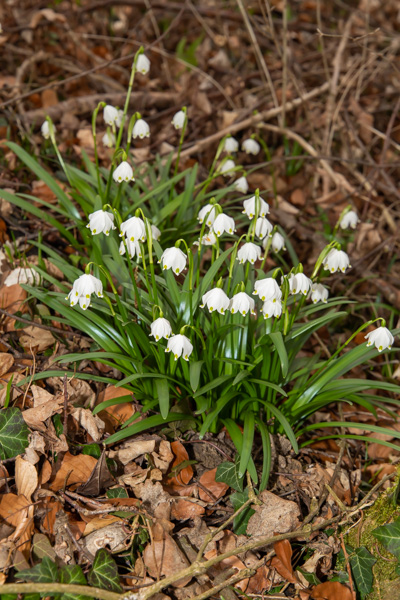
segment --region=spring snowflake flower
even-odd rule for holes
[[[182,251],[179,248],[173,247],[166,249],[163,253],[159,262],[161,263],[164,270],[168,269],[172,269],[175,274],[179,275],[186,266],[187,255]]]
[[[242,150],[249,154],[257,155],[259,152],[261,148],[259,143],[255,140],[251,138],[247,138],[249,139],[244,140],[242,144]]]
[[[151,225],[151,229],[152,235],[153,240],[158,241],[161,235],[161,231],[155,225]]]
[[[215,245],[217,240],[217,239],[214,233],[210,230],[206,235],[205,233],[201,239],[201,244],[207,246]],[[200,245],[200,241],[196,241],[195,240],[194,245]]]
[[[251,220],[255,216],[256,210],[256,197],[254,196],[242,202],[244,207],[243,214],[247,214],[247,215]],[[269,206],[260,196],[257,203],[258,207],[258,212],[257,217],[265,217],[270,211]]]
[[[44,139],[49,139],[50,137],[50,125],[48,121],[46,120],[45,120],[42,125],[41,128],[41,133]]]
[[[228,159],[221,164],[218,169],[218,172],[225,177],[229,177],[232,175],[232,171],[234,170],[236,165],[235,164],[233,160],[229,159]]]
[[[275,232],[272,237],[271,244],[271,246],[274,252],[278,252],[283,249],[285,250],[285,240],[283,236],[278,232]]]
[[[270,302],[280,301],[282,296],[282,292],[280,288],[275,279],[271,278],[264,278],[266,279],[259,280],[255,282],[253,295],[258,295],[262,301],[272,301]]]
[[[219,237],[225,232],[230,233],[228,234],[233,234],[235,230],[235,224],[234,219],[222,213],[216,217],[214,222],[212,228],[216,235]]]
[[[150,61],[144,54],[140,54],[137,59],[136,66],[136,70],[144,75],[145,75],[149,72],[150,68]]]
[[[340,225],[341,229],[349,229],[347,228],[355,229],[359,221],[358,214],[354,211],[349,211],[344,215],[340,221],[339,225]]]
[[[246,177],[242,176],[235,181],[233,185],[234,185],[235,190],[244,194],[248,193],[249,186]]]
[[[148,123],[144,120],[142,119],[138,119],[135,123],[135,124],[132,131],[132,138],[135,139],[138,137],[141,139],[143,139],[150,136],[150,129]]]
[[[107,125],[111,126],[114,124],[118,125],[117,124],[117,120],[118,121],[120,117],[119,113],[121,112],[118,109],[111,105],[106,105],[104,108],[103,112],[103,116],[104,120]]]
[[[114,147],[116,142],[115,135],[111,132],[108,131],[103,135],[102,140],[103,145],[109,148]]]
[[[385,327],[382,326],[368,333],[365,337],[365,339],[368,339],[367,346],[368,347],[374,344],[376,348],[380,352],[386,348],[391,349],[392,345],[394,342],[394,338],[390,331]]]
[[[343,251],[333,248],[328,254],[323,261],[324,268],[332,273],[334,273],[339,270],[345,273],[346,269],[351,267],[348,255]]]
[[[246,242],[248,243],[243,244],[238,251],[237,256],[237,260],[242,264],[247,261],[254,265],[256,260],[260,260],[262,251],[260,247],[255,244],[251,242]]]
[[[205,219],[206,219],[206,223],[208,227],[212,226],[215,220],[216,216],[216,207],[210,204],[207,204],[207,205],[200,209],[197,219],[198,219],[200,224],[202,224],[204,220]]]
[[[172,330],[170,323],[166,318],[160,317],[154,321],[151,325],[151,331],[150,335],[154,337],[156,341],[158,341],[163,338],[169,340],[167,339],[171,336]]]
[[[302,273],[295,274],[291,274],[289,280],[290,291],[293,295],[298,293],[302,293],[306,296],[310,290],[312,285],[312,281],[306,276]]]
[[[89,222],[86,228],[90,228],[92,235],[103,233],[108,236],[110,231],[116,229],[114,222],[114,214],[103,210],[98,210],[93,213],[89,214]]]
[[[206,305],[210,312],[217,311],[223,315],[228,308],[230,304],[230,300],[224,291],[220,288],[214,288],[202,296],[202,303],[199,307],[204,308]]]
[[[321,284],[317,283],[313,283],[312,285],[311,292],[311,300],[315,303],[321,301],[326,304],[329,294],[329,292],[327,288]]]
[[[188,361],[189,357],[193,350],[193,346],[188,338],[185,335],[179,334],[178,335],[174,335],[168,339],[168,343],[165,352],[172,352],[176,361],[181,355],[184,360]]]
[[[175,114],[171,122],[175,129],[179,130],[183,128],[185,122],[186,116],[185,111],[181,110],[176,113]]]
[[[239,312],[244,316],[250,311],[252,315],[256,314],[254,309],[255,307],[255,303],[253,299],[249,295],[244,292],[240,292],[235,294],[230,301],[230,305],[229,309],[232,314]]]
[[[113,171],[113,178],[116,183],[119,183],[123,181],[129,182],[130,181],[135,181],[132,168],[128,162],[124,161]]]
[[[278,300],[268,300],[263,304],[262,311],[265,319],[273,317],[280,317],[282,313],[282,305],[280,301]]]
[[[92,293],[101,298],[103,297],[103,288],[101,280],[89,274],[83,274],[73,283],[73,287],[66,299],[70,300],[70,306],[74,306],[79,302],[80,307],[85,310],[90,306]]]
[[[131,241],[130,239],[126,239],[125,242],[121,241],[119,248],[119,253],[120,255],[124,255],[126,251],[125,248],[125,243],[128,251],[128,254],[131,259],[137,256],[138,259],[142,258],[142,254],[139,242],[135,241]]]
[[[125,235],[132,242],[145,242],[147,237],[146,234],[146,229],[144,221],[140,218],[134,216],[129,219],[121,224],[121,236]]]
[[[233,137],[227,137],[224,143],[224,150],[228,153],[232,153],[237,152],[239,148],[239,144],[237,140]]]
[[[264,217],[261,217],[257,218],[255,229],[255,233],[259,239],[264,239],[265,237],[269,237],[271,234],[273,229],[273,225]]]

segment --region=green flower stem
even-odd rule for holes
[[[144,50],[142,46],[141,46],[135,55],[134,60],[132,66],[128,88],[121,121],[121,125],[119,129],[118,136],[116,142],[116,151],[120,146],[125,120],[128,110],[129,106],[130,98],[132,91],[136,70],[136,66],[139,55],[143,54]]]
[[[208,177],[204,183],[201,188],[200,194],[203,195],[206,193],[207,189],[211,182],[219,174],[214,174],[217,162],[223,150],[226,138],[230,135],[226,135],[220,142],[217,149]]]
[[[187,254],[189,265],[188,271],[189,283],[189,305],[191,326],[193,326],[193,280],[194,266],[193,255],[191,250],[188,246],[186,242],[182,237],[175,243],[175,247],[179,248],[181,242],[185,246]]]
[[[129,122],[127,142],[126,151],[127,156],[129,153],[130,148],[132,140],[132,135],[133,129],[135,124],[138,119],[141,119],[141,115],[139,112],[135,112],[133,116],[131,118]]]
[[[89,262],[86,267],[85,272],[87,274],[89,274],[91,265],[96,266],[104,275],[109,283],[114,295],[116,299],[117,304],[121,312],[127,316],[126,310],[121,303],[119,295],[115,287],[111,277],[107,270],[101,265],[99,265],[93,262]],[[104,300],[106,301],[110,308],[112,316],[115,316],[115,312],[112,306],[110,299],[104,294]]]
[[[316,278],[324,260],[328,254],[333,248],[337,248],[340,249],[340,245],[337,241],[332,241],[322,250],[317,260],[313,271],[310,278],[313,280]]]
[[[60,153],[56,142],[53,122],[49,116],[48,117],[47,115],[46,120],[49,124],[50,139],[52,143],[54,149],[57,155],[60,164],[64,172],[68,182],[71,187],[73,187],[70,179],[68,173],[66,166],[62,157]]]
[[[96,167],[96,171],[98,187],[98,193],[101,198],[101,180],[99,162],[98,158],[97,141],[96,122],[99,110],[107,105],[105,102],[99,102],[93,113],[92,118],[92,133],[94,141],[94,152]]]
[[[247,234],[243,234],[238,240],[239,241],[235,242],[234,249],[231,255],[229,267],[228,279],[227,290],[227,294],[229,297],[231,283],[233,274],[233,270],[237,256],[238,248],[239,245],[242,240],[245,239]]]
[[[268,239],[264,252],[264,256],[261,265],[260,269],[263,271],[264,271],[265,266],[269,251],[271,247],[272,241],[272,235],[270,235],[269,234]],[[275,232],[276,228],[275,226],[273,234]]]
[[[186,324],[180,329],[180,333],[181,335],[185,335],[185,331],[187,328],[191,329],[196,333],[199,338],[200,339],[203,351],[206,352],[206,345],[202,334],[200,330],[196,327],[192,325],[188,324]]]
[[[136,215],[140,214],[143,220],[145,225],[147,242],[149,259],[150,271],[152,286],[152,293],[154,305],[158,303],[158,299],[157,286],[155,278],[154,262],[153,253],[153,239],[150,220],[144,215],[142,208],[138,208],[136,211]]]
[[[184,138],[187,126],[188,119],[187,116],[187,109],[185,105],[181,110],[185,113],[185,117],[181,133],[178,149],[175,165],[174,169],[174,173],[173,177],[177,177],[176,176],[178,172],[180,157],[184,140]],[[171,185],[170,196],[170,201],[172,200],[173,192],[174,189]]]

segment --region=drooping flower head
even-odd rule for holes
[[[42,125],[41,128],[41,133],[44,139],[49,139],[50,137],[50,125],[48,121],[46,120],[45,120]]]
[[[343,251],[333,248],[328,254],[323,261],[324,268],[332,273],[340,270],[344,274],[347,268],[351,267],[348,255]]]
[[[344,215],[340,221],[339,225],[340,225],[341,229],[347,229],[349,228],[354,229],[356,228],[358,223],[359,223],[359,219],[357,214],[356,212],[351,210]]]
[[[125,248],[125,243],[128,251],[128,254],[131,259],[137,256],[137,260],[138,259],[142,258],[142,254],[140,244],[138,241],[131,241],[130,239],[126,239],[124,243],[122,240],[119,247],[119,253],[120,255],[124,255],[126,251]]]
[[[270,277],[264,279],[256,281],[254,285],[254,290],[253,294],[258,296],[263,301],[270,301],[274,302],[277,300],[279,301],[282,297],[282,292],[276,280]]]
[[[132,138],[135,139],[138,137],[141,139],[143,139],[150,136],[150,129],[148,123],[144,120],[142,119],[138,119],[135,123],[132,132]]]
[[[203,295],[202,300],[201,308],[207,307],[210,313],[214,311],[218,311],[219,313],[224,314],[229,307],[230,301],[228,297],[224,291],[220,288],[214,288]]]
[[[215,219],[214,224],[213,222],[212,229],[219,238],[224,232],[231,234],[233,234],[235,230],[235,223],[234,219],[228,216],[221,212]]]
[[[162,263],[163,270],[172,269],[175,274],[179,275],[186,266],[187,255],[180,249],[175,247],[171,247],[166,249],[163,253],[159,262]]]
[[[103,112],[103,116],[104,120],[107,125],[112,126],[113,124],[117,124],[117,122],[119,118],[119,110],[113,106],[111,105],[106,105],[104,108]]]
[[[376,349],[380,352],[386,349],[386,348],[391,349],[392,345],[394,342],[394,338],[390,331],[385,327],[382,326],[368,333],[365,337],[365,339],[368,339],[367,346],[368,347],[375,343]]]
[[[92,235],[103,233],[108,236],[110,231],[116,229],[114,222],[114,215],[113,213],[101,210],[98,210],[93,213],[89,214],[89,222],[86,228],[90,228]]]
[[[244,194],[248,193],[249,186],[246,177],[242,176],[236,180],[233,185],[234,185],[235,190]]]
[[[140,241],[144,243],[147,239],[145,223],[141,218],[135,216],[130,218],[126,221],[121,224],[121,235],[125,235],[132,242],[138,242]]]
[[[307,295],[311,288],[312,282],[309,278],[302,273],[295,274],[291,274],[289,278],[289,285],[291,294],[295,294],[300,293]]]
[[[189,357],[193,350],[193,346],[189,339],[185,335],[179,334],[173,336],[168,339],[167,349],[166,347],[165,352],[172,352],[176,361],[180,357],[181,357],[188,362]]]
[[[256,205],[258,208],[257,217],[265,217],[270,211],[269,206],[260,196],[256,202],[256,196],[255,196],[243,201],[244,210],[242,212],[248,216],[251,220],[255,216],[256,212]]]
[[[217,239],[215,235],[211,229],[208,233],[204,234],[202,238],[201,239],[201,244],[205,246],[208,246],[215,245],[217,241]],[[194,245],[200,245],[200,240],[194,242]]]
[[[103,145],[109,148],[115,146],[116,141],[115,136],[112,132],[108,131],[103,135],[102,140]]]
[[[205,219],[206,219],[206,223],[208,227],[212,226],[215,220],[216,216],[216,207],[210,204],[208,204],[199,210],[198,217],[199,223],[202,224],[204,220]]]
[[[255,140],[251,138],[248,138],[242,142],[242,150],[246,152],[248,154],[257,155],[259,152],[261,148],[259,143]]]
[[[242,264],[248,261],[252,264],[254,264],[256,260],[260,260],[262,252],[262,248],[251,242],[247,242],[241,246],[241,247],[238,251],[237,256],[237,260]]]
[[[66,299],[70,300],[70,306],[74,306],[79,302],[80,307],[85,310],[90,306],[91,300],[91,294],[95,293],[97,297],[103,297],[103,288],[101,280],[89,274],[82,274],[73,284],[73,286]]]
[[[158,241],[161,235],[161,231],[156,226],[152,224],[151,227],[152,236],[155,241]]]
[[[232,153],[237,152],[239,148],[239,144],[237,140],[233,137],[232,136],[226,138],[224,144],[224,151],[228,153]]]
[[[258,217],[256,222],[255,231],[256,236],[260,239],[263,239],[270,236],[273,229],[273,225],[269,222],[269,220],[264,217]]]
[[[326,304],[329,294],[329,292],[327,288],[321,284],[317,283],[313,283],[312,285],[311,292],[311,300],[315,303],[321,301]]]
[[[233,160],[229,159],[221,163],[217,171],[225,177],[229,177],[233,174],[232,173],[236,166]]]
[[[150,69],[150,61],[144,54],[140,54],[137,59],[136,66],[136,70],[142,74],[144,75],[148,73]]]
[[[123,181],[129,182],[130,181],[135,181],[132,168],[128,162],[124,161],[113,171],[113,178],[116,183],[119,183]]]
[[[255,303],[253,299],[249,295],[244,292],[239,292],[233,296],[230,302],[230,311],[233,315],[234,313],[239,312],[244,316],[250,311],[252,315],[256,314],[254,309],[255,307]]]
[[[273,317],[280,317],[282,313],[282,303],[278,300],[268,300],[266,301],[265,301],[262,308],[262,312],[264,316],[265,319]]]
[[[168,320],[162,317],[160,317],[153,322],[152,321],[151,327],[151,331],[150,335],[154,337],[156,341],[158,341],[163,338],[169,340],[167,339],[171,336],[172,330],[170,323]]]
[[[171,122],[175,129],[179,130],[183,128],[185,121],[186,117],[186,113],[182,110],[181,110],[176,113],[175,114]]]
[[[285,240],[283,236],[278,232],[276,232],[272,235],[271,246],[274,252],[278,252],[283,249],[285,250]]]

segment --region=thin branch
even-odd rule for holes
[[[121,595],[120,594],[93,587],[83,585],[65,584],[55,582],[53,583],[8,583],[1,585],[1,594],[27,594],[42,593],[43,595],[58,594],[66,594],[83,595],[102,600],[121,600]],[[132,596],[130,600],[135,600]]]

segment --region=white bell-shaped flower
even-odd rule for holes
[[[163,253],[159,262],[162,263],[163,270],[172,269],[175,274],[179,275],[186,266],[187,255],[180,249],[175,247],[171,247],[166,249]]]
[[[239,312],[244,316],[250,311],[252,315],[256,314],[254,309],[255,307],[255,303],[253,299],[249,295],[244,292],[239,292],[233,296],[230,302],[230,306],[229,308],[231,313],[234,314],[237,312]]]
[[[258,208],[257,217],[265,217],[270,211],[269,206],[260,196],[256,203],[256,196],[255,196],[243,201],[243,208],[244,206],[243,214],[246,214],[251,220],[255,216],[256,212],[256,207]]]
[[[216,216],[216,207],[210,204],[207,204],[207,205],[200,209],[197,219],[198,219],[201,225],[206,218],[206,223],[208,227],[212,226],[215,220]]]
[[[301,294],[307,295],[310,290],[312,285],[312,281],[306,276],[302,273],[295,274],[291,274],[289,280],[290,291],[293,295],[299,293],[303,293]]]
[[[124,161],[113,171],[113,178],[116,183],[119,183],[123,181],[129,182],[130,181],[135,181],[132,168],[128,162]]]
[[[90,228],[92,235],[103,233],[108,236],[110,231],[116,229],[114,222],[114,214],[103,210],[98,210],[93,213],[89,214],[89,222],[86,228]]]
[[[103,145],[109,148],[114,147],[116,141],[115,136],[112,132],[108,131],[103,135],[102,140]]]
[[[136,70],[142,74],[144,75],[148,73],[150,69],[150,61],[144,54],[140,54],[137,59],[136,66]]]
[[[140,218],[135,216],[130,218],[126,221],[121,224],[121,236],[124,235],[132,242],[145,242],[147,238],[145,225],[144,221]]]
[[[117,112],[117,117],[115,121],[116,127],[119,128],[121,127],[123,116],[123,110],[120,110],[120,108]]]
[[[217,241],[217,239],[213,231],[211,229],[208,233],[204,234],[201,240],[202,245],[208,246],[215,245]]]
[[[136,256],[138,260],[139,259],[142,258],[142,254],[140,246],[140,243],[136,241],[131,241],[130,239],[126,239],[125,242],[121,241],[119,248],[119,253],[120,255],[124,255],[126,251],[125,248],[125,243],[127,248],[129,257],[132,259]]]
[[[282,303],[278,300],[268,300],[263,304],[262,311],[265,319],[273,317],[280,317],[282,313]]]
[[[141,139],[143,139],[150,136],[150,129],[148,123],[144,120],[142,119],[138,119],[135,123],[132,132],[132,138],[135,139],[138,137]]]
[[[231,234],[233,234],[235,230],[235,224],[234,219],[228,216],[221,212],[215,219],[214,224],[213,222],[212,229],[219,238],[224,232]]]
[[[380,352],[386,348],[391,349],[392,345],[394,342],[394,338],[389,329],[382,326],[368,333],[365,337],[365,339],[368,339],[367,346],[368,347],[375,344],[376,349]]]
[[[103,116],[104,120],[107,125],[112,126],[113,124],[117,124],[117,121],[119,117],[119,110],[113,106],[111,105],[106,105],[104,108],[103,112]]]
[[[242,245],[237,254],[237,260],[239,260],[240,264],[247,262],[254,264],[256,260],[260,260],[262,252],[262,248],[251,242],[247,242]]]
[[[158,241],[161,236],[161,231],[156,226],[152,224],[151,227],[152,236],[153,240]]]
[[[73,283],[73,287],[66,299],[70,300],[70,306],[75,306],[78,302],[82,309],[85,310],[90,306],[91,300],[91,294],[94,294],[98,297],[103,297],[103,288],[101,280],[89,274],[83,274]]]
[[[285,250],[285,240],[283,236],[278,232],[275,232],[272,236],[271,245],[272,249],[274,252],[278,252],[283,249]]]
[[[274,302],[278,300],[279,302],[282,297],[282,292],[278,284],[275,279],[270,277],[261,280],[257,280],[254,285],[254,290],[253,294],[258,296],[263,301],[270,301]]]
[[[359,219],[357,213],[354,211],[349,211],[344,215],[340,221],[340,225],[341,229],[347,229],[349,228],[354,229],[356,228],[358,223],[359,223]]]
[[[44,139],[49,139],[50,135],[50,125],[48,121],[46,120],[45,120],[42,125],[41,128],[41,133]]]
[[[230,304],[230,300],[224,291],[220,288],[214,288],[202,296],[202,303],[199,307],[204,308],[206,305],[210,312],[217,311],[223,315],[228,308]]]
[[[176,113],[175,114],[171,122],[175,129],[179,130],[183,128],[185,121],[186,117],[186,113],[182,110],[181,110]]]
[[[236,165],[235,164],[233,160],[229,159],[221,163],[217,171],[225,177],[229,177],[232,175]]]
[[[234,185],[235,190],[244,194],[248,193],[249,186],[246,177],[242,176],[236,180],[233,185]]]
[[[158,341],[163,338],[168,340],[172,333],[172,329],[169,321],[162,317],[157,318],[151,325],[151,331],[150,335],[154,337],[156,341]]]
[[[242,150],[246,152],[248,154],[257,155],[259,152],[261,148],[259,143],[255,140],[251,138],[248,138],[242,142]]]
[[[232,136],[226,138],[224,144],[224,151],[230,154],[231,153],[237,152],[239,148],[239,144],[237,140],[233,137]]]
[[[329,294],[329,292],[327,288],[323,285],[319,283],[314,283],[312,284],[311,293],[311,299],[313,303],[317,303],[317,302],[321,301],[326,304]]]
[[[180,356],[185,360],[188,361],[189,357],[193,350],[193,346],[189,339],[185,335],[179,334],[178,335],[174,335],[168,339],[168,343],[165,352],[172,352],[176,361]]]
[[[328,254],[323,261],[324,268],[332,273],[340,270],[344,274],[347,268],[351,267],[348,255],[343,251],[333,248]]]
[[[273,228],[273,225],[264,217],[258,217],[256,222],[255,231],[256,236],[260,239],[263,239],[270,236],[272,232]]]

